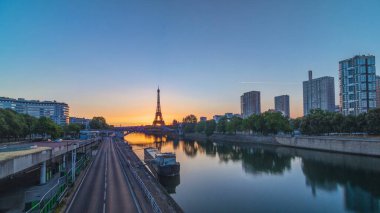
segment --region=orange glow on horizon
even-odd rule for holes
[[[149,108],[150,113],[146,113],[143,109],[140,109],[135,112],[126,114],[125,112],[120,112],[117,110],[111,112],[107,112],[99,113],[99,115],[104,116],[109,124],[117,126],[132,126],[147,125],[151,125],[154,119],[154,113],[156,113]],[[196,115],[198,119],[202,116],[206,117],[211,120],[214,115],[219,114],[223,115],[223,112],[218,113],[214,113],[210,112],[206,113],[200,111],[196,112],[189,109],[187,114],[186,112],[178,113],[166,113],[163,110],[163,118],[166,124],[172,124],[173,120],[181,121],[186,116],[190,114]],[[291,113],[291,118],[295,118],[303,116],[303,112],[301,107],[293,107]],[[77,117],[83,117],[92,118],[94,115],[82,116]],[[225,112],[230,112],[237,113],[239,112],[234,112],[230,110],[226,110]],[[269,107],[263,110],[263,112],[270,108]]]
[[[110,125],[120,126],[151,125],[154,119],[156,107],[156,92],[149,90],[142,90],[137,98],[128,94],[123,93],[117,94],[120,97],[108,97],[107,101],[99,102],[92,101],[88,103],[80,99],[70,104],[70,116],[90,118],[97,116],[104,116]],[[161,93],[161,105],[163,117],[166,124],[171,124],[174,119],[181,121],[186,115],[193,114],[199,117],[204,116],[211,120],[214,115],[223,115],[227,112],[236,114],[240,113],[240,104],[238,100],[222,102],[219,100],[205,99],[185,96],[170,89],[168,92]],[[303,115],[302,100],[296,99],[291,103],[291,118],[299,117]],[[266,111],[274,108],[274,102],[270,99],[262,102],[262,112]]]

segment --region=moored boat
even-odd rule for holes
[[[176,157],[175,153],[161,153],[158,149],[150,147],[144,149],[144,159],[150,168],[153,168],[154,172],[158,175],[163,176],[172,176],[179,175],[180,170],[180,166],[179,162],[176,161]]]

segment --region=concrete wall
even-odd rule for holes
[[[330,137],[313,137],[299,136],[297,137],[276,137],[276,141],[280,144],[286,146],[301,148],[313,149],[329,151],[348,153],[357,154],[367,155],[380,156],[380,140],[373,139],[359,138]]]
[[[51,150],[45,150],[43,151],[31,154],[20,156],[15,158],[0,162],[0,179],[19,172],[31,167],[35,166],[49,159],[50,159],[51,154]]]
[[[88,146],[94,143],[96,141],[86,141],[88,142],[83,142],[78,145],[80,146],[69,145],[67,148],[63,142],[62,146],[54,147],[48,149],[40,152],[36,152],[31,154],[27,154],[9,159],[0,161],[0,179],[4,178],[8,176],[13,175],[26,169],[36,166],[45,161],[54,159],[54,158],[64,154],[68,151],[69,152],[75,148],[83,147],[84,146]]]
[[[238,142],[249,143],[264,144],[288,146],[298,148],[312,149],[324,151],[338,152],[363,155],[380,156],[380,139],[362,138],[334,137],[317,136],[313,137],[305,136],[298,136],[294,137],[286,136],[265,136],[243,135],[238,134],[236,135],[232,135],[214,134],[208,138],[205,134],[193,133],[191,134],[186,134],[184,138],[195,140],[211,140],[225,142]]]
[[[194,133],[190,133],[192,134],[187,134],[186,133],[185,138],[195,140],[213,140],[225,142],[235,142],[252,143],[269,144],[274,145],[278,145],[278,144],[273,136],[261,136],[247,135],[239,134],[235,135],[219,134],[214,134],[208,137],[204,134]]]

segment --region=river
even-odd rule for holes
[[[345,212],[380,212],[380,158],[324,152],[267,145],[236,143],[224,143],[209,141],[179,140],[175,141],[164,138],[159,138],[142,134],[134,133],[124,137],[130,143],[138,156],[143,160],[143,148],[151,146],[157,147],[163,152],[175,152],[181,167],[180,177],[174,178],[165,178],[160,181],[178,204],[182,207],[185,212]]]

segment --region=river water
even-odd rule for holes
[[[380,212],[380,158],[324,152],[275,146],[240,143],[222,143],[210,141],[178,140],[174,141],[135,133],[125,137],[142,160],[143,158],[143,147],[158,147],[163,152],[175,152],[181,167],[180,176],[175,178],[163,178],[159,180],[185,212]]]

